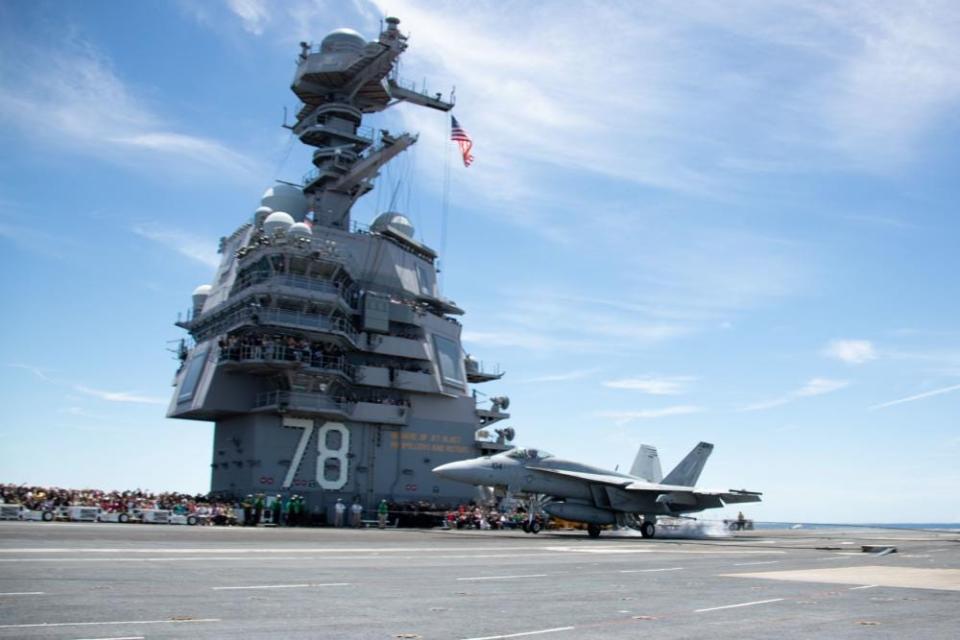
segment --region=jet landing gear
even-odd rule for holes
[[[643,538],[653,538],[656,532],[656,528],[653,522],[645,520],[640,526],[640,531]]]
[[[599,538],[602,529],[600,525],[596,524],[587,524],[587,532],[590,538]]]

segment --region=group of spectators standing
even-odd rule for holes
[[[200,523],[217,525],[254,526],[267,523],[279,526],[312,526],[326,521],[321,516],[308,510],[305,497],[301,495],[285,495],[250,494],[241,498],[212,494],[191,494],[172,492],[155,493],[142,490],[112,491],[6,484],[0,484],[0,504],[13,504],[37,511],[47,511],[69,506],[97,507],[107,512],[130,513],[139,510],[168,510],[175,514],[200,516]],[[520,527],[529,517],[522,507],[504,513],[496,508],[464,504],[455,508],[424,502],[388,502],[382,499],[375,508],[377,525],[381,527],[398,525],[417,527],[442,526],[446,528],[503,529]],[[333,526],[361,528],[374,520],[364,520],[365,509],[358,497],[349,504],[339,498],[333,506]]]
[[[477,505],[460,505],[457,509],[446,511],[444,518],[443,528],[494,530],[520,528],[529,518],[529,513],[522,508],[518,508],[509,512],[503,512],[495,507],[484,507]]]
[[[324,368],[336,366],[342,367],[344,362],[342,349],[325,342],[311,342],[302,337],[298,338],[287,335],[264,333],[246,333],[241,335],[230,335],[218,341],[221,360],[244,360],[248,359],[283,360],[303,363],[309,366]]]
[[[0,484],[0,504],[18,504],[30,510],[44,511],[67,506],[85,506],[96,507],[109,512],[126,512],[151,509],[168,510],[178,514],[187,515],[193,514],[214,516],[226,513],[232,506],[231,502],[212,499],[204,494],[191,494],[172,492],[154,493],[142,490],[110,491],[95,489],[74,489],[7,484]]]

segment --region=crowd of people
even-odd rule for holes
[[[365,519],[367,511],[357,497],[348,503],[338,499],[332,510],[333,522],[328,522],[324,514],[309,510],[304,495],[269,495],[261,493],[238,497],[210,494],[191,494],[172,492],[156,493],[142,490],[108,491],[97,489],[74,489],[7,484],[0,484],[0,504],[21,506],[32,511],[54,511],[62,507],[76,506],[95,507],[107,513],[134,513],[149,510],[165,510],[177,515],[196,516],[199,524],[231,526],[256,526],[262,524],[281,526],[311,526],[321,524],[358,527],[364,526],[373,519]],[[453,529],[505,529],[520,528],[530,515],[520,506],[505,512],[491,506],[463,504],[455,507],[422,501],[390,502],[383,500],[371,510],[379,525],[427,528],[437,526]]]
[[[320,368],[342,368],[345,363],[342,350],[334,345],[324,342],[311,342],[303,338],[297,338],[287,335],[264,333],[247,333],[240,335],[233,335],[219,339],[220,360],[245,360],[249,359],[284,360],[303,363],[308,366]]]
[[[4,504],[18,504],[30,510],[45,511],[68,506],[82,506],[97,507],[108,512],[127,512],[152,509],[168,510],[174,513],[186,515],[192,514],[209,515],[222,512],[230,507],[231,503],[214,500],[203,494],[189,494],[173,492],[155,493],[141,490],[115,491],[107,491],[96,489],[74,489],[7,484],[1,484],[0,489],[0,501]]]
[[[530,515],[525,509],[519,508],[505,512],[495,507],[484,507],[477,505],[460,505],[457,509],[449,510],[445,513],[443,527],[451,529],[464,529],[495,530],[521,528],[529,519]]]

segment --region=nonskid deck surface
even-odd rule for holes
[[[632,638],[652,633],[658,638],[724,638],[895,637],[954,638],[960,616],[960,534],[878,530],[757,531],[719,538],[646,540],[614,535],[591,541],[582,533],[549,533],[533,536],[510,532],[382,530],[195,528],[169,526],[0,522],[0,638],[122,638],[243,637],[300,638]],[[897,553],[878,556],[861,552],[861,545],[896,545]]]

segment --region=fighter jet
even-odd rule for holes
[[[480,486],[492,486],[512,494],[544,494],[550,498],[542,508],[549,514],[570,521],[586,523],[589,537],[599,537],[603,525],[631,526],[639,529],[644,538],[655,537],[657,516],[677,516],[736,503],[760,502],[762,493],[743,490],[707,491],[696,489],[695,485],[714,446],[701,441],[667,476],[663,478],[656,448],[642,444],[629,474],[607,470],[568,460],[562,460],[540,449],[516,448],[494,455],[444,464],[432,469],[437,475],[452,480]]]

